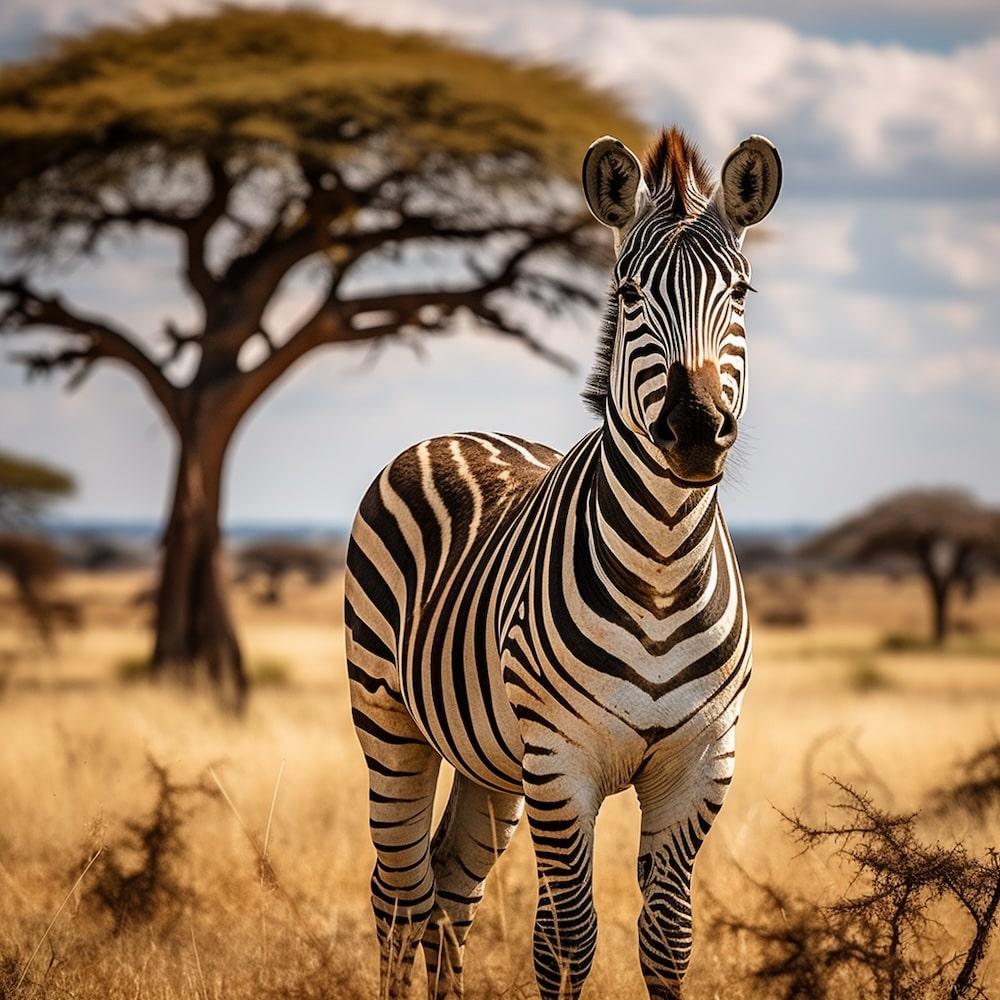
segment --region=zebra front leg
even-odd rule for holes
[[[380,948],[380,1000],[405,1000],[409,995],[415,954],[433,909],[435,889],[430,857],[430,836],[433,803],[440,763],[439,754],[427,743],[397,695],[384,686],[367,685],[363,672],[351,665],[353,719],[369,770],[370,831],[377,858],[371,881],[371,898]]]
[[[718,742],[705,747],[699,759],[678,759],[662,751],[648,758],[635,782],[643,816],[638,861],[638,879],[644,900],[638,924],[640,963],[651,1000],[675,1000],[681,996],[682,983],[690,961],[692,946],[691,882],[696,854],[721,808],[732,777],[733,743],[731,730]]]
[[[562,774],[525,775],[526,810],[536,856],[539,890],[533,944],[534,968],[542,1000],[576,1000],[592,967],[597,939],[597,918],[592,895],[593,836],[597,810],[590,795],[566,790],[567,780]]]
[[[463,996],[463,958],[464,946],[477,908],[482,899],[486,879],[495,862],[507,847],[515,831],[522,809],[522,797],[487,790],[460,774],[456,774],[447,807],[436,832],[431,850],[436,889],[435,906],[423,938],[428,978],[428,994],[431,1000],[452,1000]]]

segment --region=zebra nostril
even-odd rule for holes
[[[737,436],[737,423],[735,418],[732,413],[728,408],[720,409],[722,420],[716,433],[715,439],[717,444],[721,447],[728,448],[733,444]]]
[[[718,407],[711,411],[701,406],[680,404],[662,410],[651,428],[653,438],[658,446],[666,452],[676,447],[682,448],[701,447],[713,445],[722,450],[728,449],[736,439],[738,430],[736,419],[728,407]]]
[[[651,429],[653,440],[663,451],[667,451],[679,441],[671,422],[671,411],[665,406],[654,422]]]

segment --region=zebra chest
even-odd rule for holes
[[[610,746],[646,748],[678,732],[702,725],[705,719],[713,716],[718,693],[726,689],[749,661],[749,639],[739,601],[729,613],[695,614],[662,620],[654,617],[610,619],[582,602],[564,605],[558,617],[548,608],[525,601],[504,642],[504,678],[514,714],[521,720],[549,720],[552,729],[576,740]]]

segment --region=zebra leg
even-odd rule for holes
[[[638,877],[644,900],[638,926],[640,961],[651,1000],[674,1000],[681,996],[681,985],[689,963],[692,945],[691,883],[695,857],[723,803],[732,776],[733,762],[732,728],[719,742],[709,745],[698,760],[679,760],[663,750],[648,759],[635,781],[642,813],[638,867]]]
[[[380,1000],[404,1000],[409,996],[415,953],[433,909],[435,888],[430,858],[430,836],[433,803],[441,757],[424,739],[398,694],[353,663],[349,664],[354,722],[369,769],[370,832],[378,856],[371,880],[371,897],[380,947]]]
[[[539,889],[533,944],[534,968],[542,1000],[576,1000],[592,967],[597,939],[597,918],[592,895],[593,839],[597,808],[582,790],[568,791],[562,774],[541,774],[532,778],[526,773],[524,786],[527,815],[535,850]]]
[[[464,776],[456,774],[447,807],[436,832],[431,850],[436,889],[434,909],[423,938],[428,978],[429,1000],[450,1000],[463,997],[463,954],[465,942],[484,890],[486,879],[495,862],[507,847],[514,833],[521,814],[523,800],[521,796],[504,794],[483,788]]]

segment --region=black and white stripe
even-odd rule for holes
[[[463,946],[488,873],[525,811],[537,857],[539,893],[534,940],[535,970],[544,1000],[577,996],[593,960],[597,928],[591,889],[594,823],[604,797],[634,785],[643,813],[637,872],[645,902],[639,921],[640,958],[651,997],[677,997],[691,948],[690,886],[694,857],[722,804],[732,775],[735,725],[750,670],[750,637],[739,571],[715,492],[743,401],[745,370],[743,305],[750,276],[731,202],[709,189],[697,156],[679,133],[667,132],[648,159],[645,173],[616,181],[636,158],[610,139],[585,164],[585,179],[592,177],[620,248],[606,332],[587,401],[601,410],[602,424],[563,456],[537,444],[496,434],[468,433],[424,441],[396,458],[368,490],[355,520],[348,557],[346,622],[354,720],[370,771],[371,832],[378,856],[371,891],[382,956],[382,997],[406,997],[417,945],[423,943],[432,997],[461,996]],[[431,807],[441,758],[457,770],[449,807],[432,838]],[[753,193],[770,207],[778,191]],[[611,202],[617,191],[628,191],[628,203]]]

